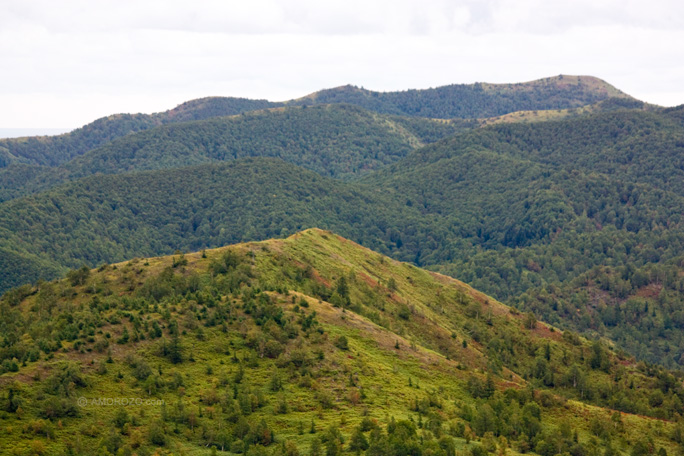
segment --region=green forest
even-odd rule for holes
[[[403,124],[344,105],[240,116],[237,123],[220,120],[163,127],[128,137],[75,159],[63,169],[107,169],[114,173],[137,167],[166,166],[169,170],[78,180],[49,192],[10,201],[0,206],[0,226],[4,227],[4,287],[15,286],[41,277],[49,278],[68,267],[183,250],[188,251],[242,241],[287,235],[312,225],[332,229],[381,252],[457,277],[497,297],[556,323],[610,337],[641,358],[675,367],[679,362],[680,340],[655,327],[636,329],[642,337],[616,335],[595,322],[579,324],[544,304],[530,297],[597,274],[602,268],[630,266],[624,274],[633,293],[652,283],[631,286],[633,272],[655,263],[677,265],[682,245],[681,215],[683,207],[677,151],[684,142],[683,129],[674,109],[662,112],[620,110],[533,124],[502,124],[466,131],[409,152],[425,133],[414,125],[431,126],[445,133],[456,126],[421,120]],[[276,136],[256,135],[249,155],[278,150],[283,161],[240,160],[175,169],[178,164],[225,156],[203,139],[216,137],[213,144],[226,144],[226,124],[249,133],[257,127],[242,128],[265,118],[265,125],[281,125]],[[381,163],[384,156],[397,163],[345,182],[332,178],[336,170],[359,163]],[[342,145],[349,155],[338,156],[331,145],[354,133],[369,142]],[[276,150],[271,146],[304,126],[309,133]],[[325,126],[342,122],[350,133],[329,132]],[[414,128],[415,135],[399,137],[393,134],[399,125],[403,134]],[[304,172],[293,164],[308,166],[324,176]],[[402,150],[406,157],[383,155],[383,151]],[[648,341],[656,338],[666,346],[655,349]],[[328,144],[330,155],[325,163],[323,147],[315,145]],[[562,302],[570,292],[555,294]]]
[[[49,280],[135,258],[195,252],[236,243],[286,237],[312,227],[330,230],[383,255],[459,279],[527,316],[586,337],[615,356],[641,361],[639,373],[649,376],[663,368],[681,370],[684,365],[684,312],[684,226],[684,109],[647,106],[595,78],[562,76],[523,84],[481,84],[381,93],[350,86],[321,91],[287,103],[215,97],[190,101],[163,113],[108,116],[63,136],[0,140],[0,289],[11,302],[32,299]],[[634,395],[614,382],[611,387],[587,381],[587,391],[563,397],[630,413],[677,420],[679,393],[668,385],[661,400]],[[536,375],[526,360],[517,365],[498,348],[486,349],[485,371],[512,370],[537,388],[567,388],[567,367],[576,361],[585,370],[588,358],[569,358],[551,368],[540,361]],[[35,336],[22,352],[12,351],[24,334],[38,333],[25,326],[4,340],[8,374],[38,354],[49,356],[54,338],[38,343]],[[305,290],[288,281],[289,288],[327,302],[350,303],[323,290]],[[451,359],[455,354],[415,334],[416,343]],[[360,306],[353,311],[383,328],[381,315]],[[500,426],[494,435],[520,441]],[[389,438],[389,419],[376,417],[383,423],[383,438]],[[512,402],[489,405],[500,414]],[[532,438],[524,451],[538,451]],[[187,300],[187,291],[170,293]],[[173,323],[159,320],[160,329]]]
[[[268,102],[264,100],[252,100],[236,98],[207,98],[184,103],[169,111],[155,114],[117,114],[102,118],[69,133],[56,136],[31,137],[14,139],[0,139],[0,168],[15,163],[55,166],[66,162],[75,157],[106,144],[118,138],[164,124],[170,123],[205,119],[213,117],[234,115],[250,111],[278,106],[278,104]]]
[[[118,114],[102,118],[64,135],[0,140],[0,168],[16,163],[56,166],[126,135],[145,130],[164,124],[202,120],[285,106],[308,106],[320,104],[351,104],[373,112],[411,117],[450,119],[474,119],[498,116],[516,111],[576,108],[616,97],[632,99],[603,81],[589,77],[560,76],[526,83],[493,85],[487,84],[454,85],[431,89],[394,92],[374,92],[347,86],[320,91],[302,98],[285,102],[274,102],[231,97],[209,97],[189,101],[167,111],[154,114]]]
[[[199,164],[225,161],[248,157],[276,157],[326,176],[345,179],[364,174],[400,159],[416,148],[471,128],[474,121],[434,121],[429,119],[382,116],[348,105],[327,105],[307,108],[285,108],[203,120],[170,124],[135,134],[131,134],[83,154],[57,167],[15,164],[0,170],[0,200],[6,200],[48,189],[57,185],[95,174],[113,174],[156,169],[172,169]]]
[[[392,92],[376,92],[350,85],[321,91],[289,103],[305,105],[311,103],[350,103],[372,111],[389,114],[444,119],[466,119],[494,117],[517,111],[550,110],[574,108],[593,104],[609,98],[631,98],[603,81],[591,77],[561,76],[516,84],[456,84],[429,89]]]

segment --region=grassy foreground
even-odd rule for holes
[[[453,279],[397,262],[328,232],[312,229],[287,238],[161,258],[139,259],[98,268],[72,270],[64,280],[19,287],[7,293],[0,303],[0,453],[21,455],[282,454],[336,455],[344,452],[374,455],[536,454],[551,455],[680,454],[681,377],[616,354],[609,347],[537,322],[532,314],[523,315]],[[650,417],[626,412],[642,403]]]

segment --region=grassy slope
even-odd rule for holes
[[[559,76],[540,79],[523,83],[513,84],[483,84],[483,90],[497,93],[518,92],[531,92],[551,86],[555,86],[561,89],[577,88],[580,87],[588,92],[608,98],[632,98],[604,81],[596,77],[590,76],[559,75]]]
[[[626,110],[658,110],[656,106],[647,104],[640,101],[628,98],[611,98],[577,108],[556,109],[525,111],[518,111],[509,113],[499,116],[481,119],[479,121],[479,126],[485,126],[503,123],[528,123],[558,120],[609,111]]]
[[[233,391],[239,399],[246,394],[260,404],[245,416],[253,426],[263,419],[275,433],[277,442],[291,441],[303,452],[332,425],[348,437],[366,415],[384,427],[391,417],[426,422],[438,416],[444,433],[461,449],[469,447],[457,429],[470,409],[484,404],[469,394],[468,380],[481,377],[493,354],[472,338],[479,330],[481,341],[507,337],[517,355],[495,376],[497,389],[513,388],[527,391],[521,375],[533,362],[534,348],[550,343],[552,360],[563,355],[574,359],[590,348],[585,341],[572,345],[559,332],[539,323],[535,330],[523,329],[522,317],[458,281],[383,257],[329,232],[309,230],[286,239],[246,244],[178,257],[137,259],[93,271],[82,285],[71,286],[67,280],[32,291],[17,306],[2,302],[4,317],[27,325],[23,345],[44,336],[43,320],[57,331],[66,314],[78,320],[99,319],[96,325],[87,324],[73,341],[64,341],[60,350],[0,377],[0,398],[6,398],[11,386],[22,403],[17,413],[0,412],[0,450],[11,454],[57,454],[69,448],[78,454],[88,454],[103,446],[117,446],[144,454],[153,447],[153,430],[163,416],[166,441],[161,453],[197,455],[209,454],[208,444],[221,447],[221,426],[232,430]],[[87,386],[68,384],[63,400],[72,405],[77,398],[122,397],[163,400],[167,406],[127,406],[127,422],[120,431],[112,426],[122,407],[90,405],[76,409],[75,415],[46,418],[45,405],[55,393],[45,391],[64,362],[72,362]],[[561,387],[544,400],[538,391],[533,398],[551,403],[543,408],[542,427],[547,439],[568,427],[577,431],[580,443],[594,446],[590,422],[607,421],[612,412],[571,400],[552,400],[553,394],[574,395]],[[668,437],[673,424],[623,413],[621,430],[610,431],[613,450],[628,453],[638,440],[650,435],[653,445],[674,453],[676,446]],[[155,301],[149,294],[169,270],[176,284],[198,277],[197,292],[181,295],[171,293]],[[643,375],[632,361],[611,356],[611,363],[644,394],[653,391],[653,379]],[[117,344],[125,326],[131,335],[139,334],[132,322],[160,322],[163,338]],[[335,307],[319,296],[320,291],[334,287],[343,275],[348,279],[350,306],[346,309]],[[183,362],[175,364],[160,354],[161,340],[171,341],[170,324],[177,321]],[[244,262],[227,275],[206,273],[229,250]],[[277,358],[260,357],[261,338],[281,340],[284,353]],[[269,322],[254,325],[263,309],[282,309],[283,328]],[[146,381],[134,379],[137,371],[131,364],[151,366],[153,371]],[[318,324],[306,330],[294,322],[313,314]],[[596,383],[609,382],[611,375],[594,370],[588,373]],[[59,296],[49,312],[44,306],[46,289]],[[302,354],[319,358],[298,367],[291,363]],[[247,282],[230,292],[225,283],[241,276]],[[219,309],[226,309],[229,317],[222,323],[211,323]],[[96,343],[110,333],[110,347],[98,351]],[[283,390],[274,392],[270,386],[275,375],[283,381]],[[339,349],[336,342],[342,335],[348,339],[348,349]],[[428,442],[433,436],[427,427],[418,431]],[[417,413],[415,400],[432,403]],[[261,308],[250,295],[263,304],[265,296],[270,296],[270,305]],[[288,338],[281,334],[294,328],[299,335]],[[518,443],[511,441],[510,454],[517,454]],[[284,401],[288,413],[275,411]],[[313,421],[317,433],[308,433]],[[242,368],[244,375],[238,382],[237,374]]]

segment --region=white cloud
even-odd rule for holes
[[[514,82],[565,73],[595,75],[642,99],[668,105],[684,103],[684,49],[677,44],[684,42],[684,8],[676,1],[596,0],[557,1],[541,0],[380,0],[330,0],[254,0],[246,1],[112,0],[91,1],[7,0],[0,3],[0,127],[75,127],[112,112],[162,111],[190,98],[212,95],[240,96],[278,100],[301,96],[321,88],[351,83],[378,90],[397,90],[477,81]]]

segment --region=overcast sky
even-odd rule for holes
[[[36,127],[75,128],[102,116],[119,112],[159,112],[190,99],[214,95],[283,100],[298,97],[317,90],[349,83],[381,91],[432,87],[455,83],[524,81],[560,74],[596,75],[639,99],[663,105],[684,104],[684,5],[681,0],[342,0],[59,0],[0,0],[0,128]]]

